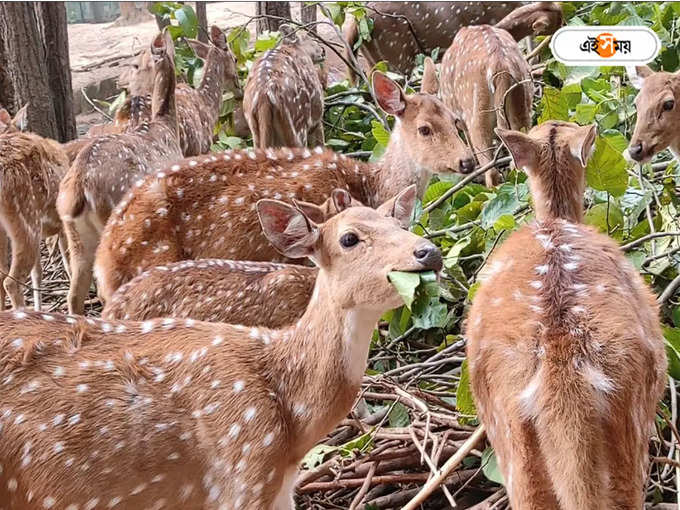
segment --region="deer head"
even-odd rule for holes
[[[510,130],[496,129],[496,133],[508,149],[514,161],[515,167],[523,170],[527,173],[537,219],[541,221],[550,218],[559,218],[580,223],[583,213],[583,196],[585,188],[585,167],[594,147],[597,131],[595,125],[582,126],[572,123],[557,121],[548,121],[531,129],[528,134]]]
[[[209,55],[213,52],[210,58],[215,60],[222,70],[222,78],[226,89],[234,93],[237,98],[242,97],[242,90],[239,78],[236,59],[228,45],[225,35],[216,25],[212,25],[210,29],[210,40],[211,44],[206,44],[197,40],[189,39],[187,42],[197,56],[205,61],[209,60]]]
[[[330,197],[321,204],[314,204],[309,202],[298,200],[294,200],[294,204],[308,217],[317,223],[322,223],[349,207],[353,207],[364,206],[357,200],[352,198],[346,190],[338,188],[332,192]]]
[[[394,270],[416,272],[442,269],[442,258],[440,252],[432,243],[401,228],[404,223],[410,221],[416,197],[414,186],[410,186],[383,207],[376,210],[364,207],[350,207],[319,226],[300,210],[288,204],[273,200],[260,200],[256,206],[265,236],[280,253],[290,258],[309,257],[320,269],[317,288],[333,292],[334,300],[341,308],[358,308],[377,311],[379,315],[386,309],[399,306],[402,300],[388,279],[388,273]],[[371,271],[364,271],[365,267],[371,267]]]
[[[279,27],[280,32],[283,37],[282,44],[289,45],[293,45],[304,51],[312,60],[316,64],[322,64],[325,60],[325,49],[319,42],[307,33],[306,33],[304,29],[298,28],[289,24],[284,24]]]
[[[508,31],[517,42],[528,35],[547,35],[552,34],[563,25],[563,17],[561,8],[559,4],[555,2],[537,2],[522,6],[513,11],[494,26]]]
[[[27,111],[28,103],[18,110],[14,117],[11,117],[8,111],[3,108],[0,108],[0,134],[15,132],[20,131],[25,131],[27,128],[28,117],[27,119]]]
[[[653,156],[669,147],[676,155],[680,147],[680,139],[677,132],[677,127],[680,120],[680,109],[675,102],[680,96],[680,73],[656,72],[652,71],[648,66],[627,67],[631,83],[635,87],[640,90],[635,100],[637,119],[635,127],[628,149],[629,156],[636,161],[643,162],[650,160]]]
[[[433,92],[436,81],[431,78],[435,67],[428,65],[426,69],[427,74],[423,79],[423,88],[420,93],[406,95],[399,85],[380,72],[373,73],[373,91],[379,105],[386,113],[395,116],[396,122],[385,157],[388,158],[389,149],[393,146],[397,147],[400,159],[408,159],[410,166],[418,169],[418,191],[422,191],[433,174],[460,173],[469,173],[475,166],[473,154],[461,138],[458,131],[463,127],[450,110],[436,97],[424,91]],[[393,160],[386,164],[396,164]]]
[[[157,35],[152,42],[151,46],[151,50],[154,72],[154,82],[152,102],[152,120],[157,117],[166,115],[175,117],[175,81],[174,58],[174,46],[170,32],[166,30],[162,33]],[[176,119],[175,121],[175,131],[176,129]]]

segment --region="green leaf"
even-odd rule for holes
[[[526,184],[519,184],[515,186],[511,183],[504,183],[498,190],[495,197],[486,203],[481,215],[481,227],[486,230],[492,227],[501,216],[514,214],[526,201],[528,193],[528,189]]]
[[[125,102],[127,95],[125,90],[123,90],[109,106],[109,114],[113,115]]]
[[[602,233],[607,234],[615,230],[620,232],[623,228],[624,223],[623,214],[619,207],[612,203],[609,204],[601,203],[594,206],[588,210],[585,216],[585,223],[594,226]]]
[[[277,44],[279,38],[275,32],[264,32],[260,34],[255,42],[254,48],[256,52],[264,52],[275,47]]]
[[[351,456],[356,449],[362,452],[369,450],[373,442],[371,433],[367,432],[359,437],[344,444],[339,447],[340,452],[343,457],[347,457]]]
[[[425,192],[422,200],[423,204],[427,204],[433,201],[438,199],[448,190],[453,187],[453,183],[446,181],[437,181],[429,186]]]
[[[504,214],[497,219],[493,226],[494,230],[498,231],[505,230],[515,230],[516,224],[513,214]]]
[[[176,19],[179,23],[185,37],[192,38],[197,37],[198,31],[198,21],[195,13],[192,7],[184,5],[174,13]]]
[[[386,130],[382,124],[376,120],[371,120],[371,127],[372,125],[371,131],[374,137],[377,141],[379,143],[386,147],[388,145],[390,137],[390,133]]]
[[[539,125],[547,120],[569,120],[567,100],[562,95],[560,90],[550,86],[546,86],[543,92],[543,96],[540,101],[541,111],[538,121]]]
[[[414,326],[420,329],[441,328],[445,326],[447,321],[448,309],[445,303],[440,302],[439,297],[431,297],[426,299],[419,299],[415,301],[412,308],[413,314],[412,318]]]
[[[665,341],[668,360],[668,372],[670,376],[677,380],[680,380],[680,328],[676,328],[664,327],[663,330]]]
[[[324,462],[324,458],[326,454],[333,452],[338,450],[338,447],[321,444],[311,449],[304,457],[302,461],[303,468],[308,469],[312,469],[318,466]]]
[[[576,105],[574,119],[578,124],[583,125],[591,124],[594,120],[599,108],[597,104],[586,104],[584,103]]]
[[[468,365],[468,361],[466,358],[461,365],[461,371],[459,383],[456,392],[456,407],[461,414],[468,416],[476,416],[477,413],[473,395],[471,390],[470,383]]]
[[[336,26],[342,27],[345,19],[344,11],[341,6],[337,3],[332,3],[328,4],[325,4],[331,19]]]
[[[476,293],[481,285],[481,282],[476,282],[470,286],[468,292],[468,299],[471,303],[473,301],[476,294]]]
[[[406,407],[402,404],[397,402],[392,408],[388,416],[388,419],[390,427],[407,427],[410,423],[410,416],[408,411]]]
[[[623,135],[617,132],[607,132],[597,138],[594,152],[587,164],[586,175],[588,185],[596,190],[609,192],[614,197],[623,195],[627,189],[628,177],[626,171],[626,161],[621,154],[627,145],[627,141]]]
[[[418,273],[414,273],[398,271],[393,271],[388,273],[388,277],[393,286],[395,287],[402,298],[406,306],[410,309],[415,297],[415,291],[420,282],[420,276]]]
[[[581,87],[579,83],[571,83],[566,85],[562,88],[561,93],[569,109],[573,109],[580,102],[582,95]]]
[[[676,327],[680,328],[680,306],[676,307],[675,307],[671,314],[671,316],[673,323]]]
[[[497,462],[497,459],[493,448],[489,447],[483,452],[481,461],[483,473],[489,480],[499,484],[504,485],[503,477]]]

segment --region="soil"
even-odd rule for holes
[[[89,23],[73,24],[68,25],[70,57],[72,72],[72,83],[76,102],[77,120],[80,133],[84,132],[90,124],[104,121],[103,116],[92,109],[82,97],[81,89],[87,89],[89,99],[108,99],[117,93],[116,79],[129,63],[133,55],[149,42],[158,31],[154,18],[150,16],[135,24],[122,25],[116,22],[96,24]],[[246,23],[255,15],[255,2],[216,2],[207,4],[207,16],[209,24],[216,24],[224,30]],[[342,79],[346,73],[344,63],[331,51],[327,49],[327,65],[329,69],[329,83]],[[320,25],[319,34],[330,42],[338,42],[337,36],[329,25]],[[299,19],[299,2],[290,2],[293,19]],[[252,33],[255,29],[254,22],[249,25]],[[320,12],[317,19],[323,19]]]

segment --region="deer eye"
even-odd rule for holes
[[[356,234],[349,232],[351,233],[345,233],[340,239],[340,243],[343,247],[348,248],[349,248],[355,245],[359,242],[359,238]]]
[[[665,111],[669,111],[673,109],[675,103],[673,99],[668,99],[670,100],[666,100],[663,104],[663,110]]]
[[[421,126],[418,128],[418,132],[423,136],[430,136],[432,132],[430,127],[428,126]]]

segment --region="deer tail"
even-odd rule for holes
[[[543,455],[553,489],[564,510],[580,510],[587,508],[594,510],[604,510],[612,507],[609,500],[607,456],[605,450],[607,439],[604,435],[602,424],[608,413],[607,393],[613,389],[613,382],[598,368],[586,360],[579,366],[571,362],[555,364],[547,362],[537,374],[535,399],[530,395],[524,394],[525,409],[534,421],[541,451]]]
[[[359,37],[358,28],[356,21],[353,17],[350,17],[343,27],[343,35],[348,47],[344,51],[344,56],[348,63],[352,61],[352,56],[350,52],[354,53],[353,49]],[[353,69],[348,65],[348,77],[352,85],[356,84],[357,76]]]
[[[56,203],[57,210],[59,215],[62,220],[71,220],[76,218],[82,214],[87,204],[83,183],[80,178],[80,172],[73,172],[69,170],[61,182]],[[76,155],[76,162],[79,158]]]

